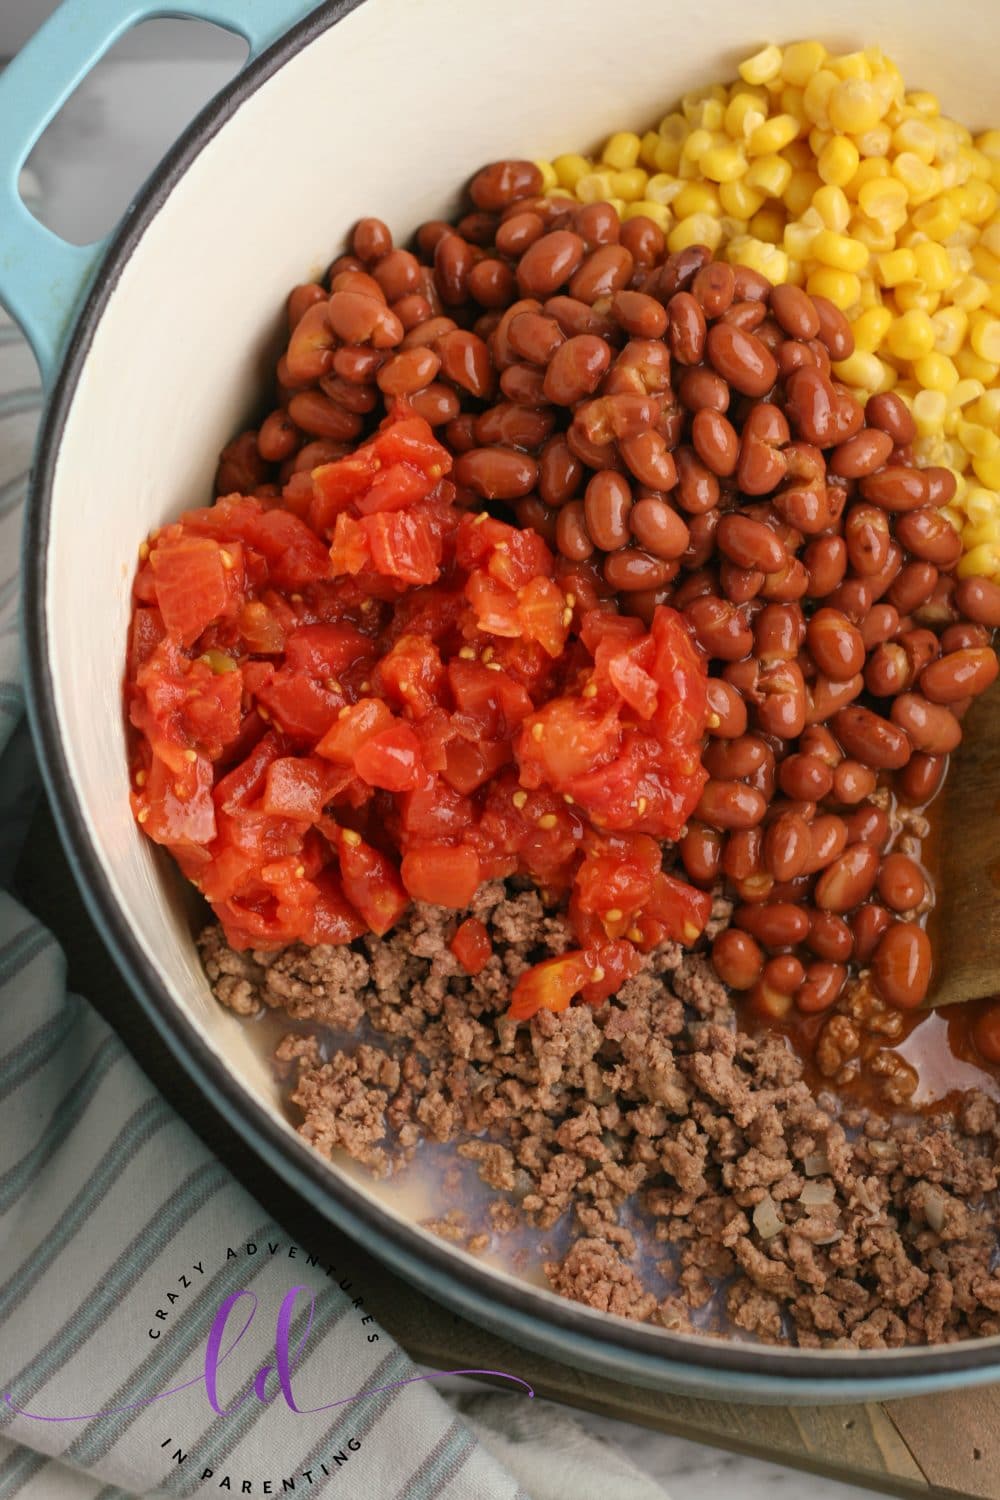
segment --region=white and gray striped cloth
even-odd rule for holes
[[[38,777],[24,720],[17,624],[19,531],[27,472],[41,400],[34,362],[14,325],[0,315],[0,1500],[126,1500],[130,1495],[345,1495],[372,1500],[621,1500],[664,1500],[664,1492],[620,1451],[593,1439],[563,1414],[520,1393],[467,1397],[468,1423],[425,1381],[364,1305],[363,1277],[315,1263],[268,1217],[154,1090],[118,1039],[86,1001],[65,991],[65,960],[54,939],[6,890],[27,825]],[[275,1358],[275,1319],[283,1297],[296,1284],[315,1297],[311,1325],[307,1293],[299,1294],[289,1334],[292,1355],[304,1340],[291,1385],[298,1412],[257,1371]],[[225,1328],[223,1354],[256,1307],[246,1334],[218,1370],[217,1412],[209,1403],[204,1376],[206,1340],[217,1308],[240,1291]]]

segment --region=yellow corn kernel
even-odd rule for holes
[[[748,184],[745,176],[736,180],[721,183],[719,187],[719,198],[724,214],[740,219],[747,220],[765,203],[765,195]]]
[[[972,246],[971,250],[972,266],[974,273],[989,283],[994,283],[1000,280],[1000,261],[981,243]]]
[[[938,435],[943,432],[948,400],[942,391],[937,390],[921,389],[913,399],[911,409],[917,429],[918,435],[925,438]]]
[[[869,255],[867,248],[861,243],[835,231],[825,228],[816,235],[812,245],[812,254],[820,262],[837,270],[857,273],[864,269],[868,263]]]
[[[932,351],[920,357],[914,362],[913,373],[921,387],[947,394],[959,383],[959,374],[953,362],[946,356]]]
[[[978,390],[975,412],[975,419],[982,425],[996,428],[1000,423],[1000,390],[995,389],[988,391]],[[978,382],[968,382],[970,386]]]
[[[766,118],[766,107],[756,95],[744,89],[735,88],[724,113],[723,128],[732,140],[746,140],[759,125],[763,124]]]
[[[793,170],[808,171],[812,170],[814,163],[813,156],[809,148],[807,140],[798,139],[785,148],[780,154],[792,166]]]
[[[651,219],[665,233],[673,222],[673,217],[666,206],[656,202],[644,199],[626,203],[622,216],[625,221],[641,216]]]
[[[819,153],[817,161],[817,170],[824,182],[843,188],[851,181],[859,167],[860,153],[856,144],[848,137],[841,135],[833,135]]]
[[[782,52],[776,45],[769,45],[740,64],[738,70],[741,78],[748,84],[764,84],[779,77],[782,67]]]
[[[1000,541],[1000,521],[995,513],[984,517],[981,521],[967,522],[960,527],[963,546],[966,551],[970,551],[979,546],[996,546]],[[989,494],[993,492],[981,488],[979,494]]]
[[[839,86],[841,79],[829,68],[819,68],[809,79],[804,88],[803,97],[803,107],[808,121],[823,128],[829,128],[831,123],[828,108],[833,91]]]
[[[842,188],[828,183],[814,194],[811,206],[818,212],[826,229],[842,234],[847,230],[850,222],[851,206]]]
[[[915,91],[906,95],[906,102],[920,114],[926,117],[936,116],[940,114],[940,103],[936,95],[928,91]]]
[[[990,386],[995,382],[1000,371],[1000,365],[983,359],[973,351],[971,347],[965,346],[953,357],[961,377],[982,381],[984,386]]]
[[[982,313],[975,313],[970,320],[970,332],[969,339],[974,353],[984,360],[993,363],[1000,363],[1000,319],[994,318]]]
[[[931,242],[917,243],[912,249],[916,265],[916,278],[932,291],[944,291],[950,286],[952,279],[951,267],[945,247]]]
[[[635,201],[643,197],[645,192],[648,179],[648,174],[641,167],[634,167],[613,172],[611,176],[613,195],[622,199],[626,202]]]
[[[884,363],[873,353],[856,350],[850,356],[833,364],[832,368],[837,379],[857,390],[866,391],[869,395],[879,389],[884,376]]]
[[[998,198],[995,188],[989,183],[977,178],[971,178],[967,182],[951,190],[961,217],[974,224],[983,224],[996,210]]]
[[[973,458],[989,458],[1000,454],[1000,435],[986,427],[966,420],[959,420],[956,430],[956,435],[960,443]]]
[[[990,286],[986,302],[983,305],[986,310],[994,314],[1000,314],[1000,281]]]
[[[936,311],[941,299],[941,293],[930,291],[920,281],[903,282],[894,289],[894,298],[897,308],[904,312],[914,311],[930,316]]]
[[[576,202],[575,195],[570,190],[557,186],[545,188],[545,196],[549,198],[556,198]]]
[[[898,359],[911,361],[931,352],[934,346],[934,328],[927,313],[919,310],[912,310],[904,313],[893,322],[886,335],[886,342],[890,353]]]
[[[797,261],[805,260],[810,256],[812,243],[819,230],[811,226],[797,221],[787,223],[784,230],[782,242],[784,250],[793,259]]]
[[[792,176],[792,167],[785,159],[778,155],[757,157],[751,162],[743,183],[749,188],[774,198],[781,197],[787,188]]]
[[[914,153],[908,151],[897,154],[892,163],[892,173],[906,189],[912,207],[930,200],[941,192],[942,186],[940,170],[926,163]]]
[[[548,193],[559,187],[559,180],[553,164],[549,161],[540,159],[533,163],[539,170],[542,176],[542,191]]]
[[[810,272],[805,286],[810,295],[822,295],[844,312],[856,305],[860,296],[860,283],[857,275],[848,271],[822,266]]]
[[[654,160],[653,165],[659,173],[675,173],[679,170],[681,159],[682,143],[671,139],[665,139],[661,136],[654,153]]]
[[[891,176],[872,179],[864,183],[858,193],[858,202],[863,211],[872,219],[882,221],[906,211],[908,199],[908,190],[904,183]]]
[[[1000,565],[1000,547],[995,543],[984,543],[965,553],[956,566],[956,572],[959,578],[978,576],[993,576]]]
[[[705,176],[716,183],[731,182],[744,175],[747,170],[748,164],[744,153],[736,144],[713,146],[699,157],[699,167]]]
[[[584,156],[572,153],[560,155],[554,158],[552,164],[558,183],[562,187],[573,191],[582,177],[592,172],[592,163]]]
[[[975,525],[987,523],[996,518],[998,510],[998,497],[989,489],[977,486],[968,486],[966,493],[963,508],[970,521]]]
[[[784,48],[781,67],[781,75],[787,83],[799,88],[804,88],[810,78],[824,63],[827,57],[826,47],[818,41],[805,41],[791,44]],[[1000,149],[996,154],[1000,157]]]
[[[870,61],[864,52],[859,51],[848,54],[844,54],[831,60],[831,64],[841,78],[846,79],[870,81],[872,77],[872,70]]]
[[[961,219],[958,208],[951,195],[945,194],[938,198],[930,200],[916,208],[911,216],[914,229],[927,235],[929,239],[940,242],[946,240],[958,229]]]
[[[989,294],[989,285],[978,276],[965,275],[952,286],[950,295],[952,303],[970,313],[984,304]]]
[[[649,129],[642,137],[640,146],[639,161],[652,171],[656,169],[656,151],[659,144],[660,138],[657,132]]]
[[[769,155],[779,152],[796,139],[799,133],[799,121],[791,114],[777,114],[755,128],[748,140],[748,150],[753,155]]]
[[[891,128],[883,121],[868,131],[855,135],[853,139],[862,159],[885,159],[891,147]]]
[[[854,214],[850,228],[852,236],[866,246],[872,255],[887,253],[893,248],[896,236],[882,228],[864,215]]]
[[[915,256],[911,250],[899,249],[875,257],[875,277],[881,287],[892,288],[915,278],[916,268]]]
[[[968,416],[980,425],[993,426],[989,408],[984,411],[980,410],[985,389],[981,381],[967,378],[959,380],[947,395],[947,416],[957,421],[965,407],[970,407]]]
[[[825,147],[834,137],[834,132],[815,126],[808,132],[807,141],[812,157],[817,159]]]
[[[700,182],[686,182],[677,194],[670,206],[678,220],[696,214],[710,214],[716,217],[721,215],[721,204],[716,186],[712,184]]]
[[[848,197],[857,200],[862,187],[869,181],[885,179],[890,176],[890,162],[882,155],[875,155],[861,161],[855,174],[845,189]]]
[[[782,197],[789,214],[796,218],[801,217],[810,206],[814,195],[823,185],[822,181],[816,173],[808,170],[795,169]]]
[[[788,258],[784,251],[775,245],[758,239],[750,235],[742,235],[733,238],[726,248],[726,258],[730,263],[747,267],[760,273],[775,284],[783,283],[788,277]]]
[[[941,308],[932,315],[932,321],[935,331],[935,351],[949,357],[955,356],[961,347],[968,325],[968,315],[962,308],[950,306]]]
[[[983,485],[995,490],[1000,488],[1000,452],[985,458],[974,458],[972,467],[975,474]],[[1000,533],[994,537],[994,542],[1000,541]]]
[[[775,246],[782,242],[786,219],[779,206],[767,204],[756,212],[750,220],[747,227],[750,235]]]
[[[641,147],[640,137],[633,132],[621,131],[613,134],[608,140],[601,154],[601,161],[616,171],[624,171],[635,166],[638,160]]]
[[[591,171],[578,179],[574,189],[577,198],[583,203],[590,203],[610,200],[613,196],[612,179],[612,174],[608,172]]]
[[[912,152],[928,165],[934,161],[937,144],[935,132],[921,119],[911,118],[897,126],[892,135],[892,146],[896,153],[905,152]]]
[[[722,230],[717,218],[705,212],[696,212],[680,219],[669,232],[667,236],[667,245],[672,254],[696,244],[704,244],[714,252],[718,248],[722,238]]]
[[[879,123],[886,108],[869,81],[853,77],[845,77],[831,90],[827,103],[827,112],[829,120],[834,129],[842,133],[860,134],[873,128]]]
[[[659,173],[650,177],[646,186],[647,200],[666,206],[672,205],[683,189],[685,185],[674,177],[665,173]]]
[[[697,164],[703,155],[717,144],[712,132],[706,129],[699,128],[691,131],[682,145],[681,154],[681,160]]]
[[[852,325],[856,350],[865,353],[874,353],[884,338],[893,320],[892,310],[880,303],[867,308]]]

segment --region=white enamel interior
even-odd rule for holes
[[[46,609],[58,724],[77,799],[127,925],[160,973],[179,1011],[187,1015],[253,1098],[280,1119],[274,1085],[244,1026],[213,1002],[197,959],[178,881],[130,818],[120,693],[136,546],[149,530],[208,497],[218,449],[240,426],[268,375],[287,290],[326,267],[353,221],[366,212],[383,217],[402,241],[420,221],[451,211],[457,187],[483,162],[505,156],[542,156],[596,145],[614,127],[646,128],[688,88],[732,75],[738,60],[765,42],[818,35],[835,49],[879,43],[899,62],[909,85],[934,89],[948,110],[977,128],[1000,122],[994,57],[983,33],[994,15],[990,0],[953,0],[945,7],[927,0],[842,0],[837,9],[797,0],[774,0],[765,10],[733,0],[627,0],[620,10],[594,0],[516,0],[474,5],[461,0],[368,0],[265,81],[202,151],[145,231],[97,327],[63,432],[54,477]],[[352,1170],[352,1177],[408,1218],[420,1216],[413,1197],[393,1197]]]

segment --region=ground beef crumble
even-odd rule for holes
[[[276,1055],[302,1135],[327,1157],[342,1149],[382,1177],[406,1167],[422,1140],[451,1143],[496,1193],[480,1224],[456,1210],[426,1226],[476,1253],[525,1222],[546,1231],[568,1216],[571,1234],[566,1253],[543,1263],[555,1291],[593,1307],[683,1332],[714,1298],[730,1324],[712,1329],[809,1347],[883,1348],[1000,1333],[1000,1275],[994,1270],[1000,1123],[994,1103],[977,1092],[964,1095],[957,1113],[892,1121],[857,1109],[839,1112],[833,1096],[813,1095],[791,1050],[780,1036],[752,1037],[738,1031],[729,998],[705,958],[668,945],[649,956],[643,971],[600,1009],[578,1004],[558,1015],[543,1010],[521,1025],[503,1018],[512,985],[528,965],[573,945],[566,920],[544,907],[538,892],[494,881],[477,892],[474,911],[491,931],[495,952],[479,976],[468,976],[447,947],[459,916],[418,902],[386,938],[367,937],[353,947],[294,947],[277,954],[233,952],[216,925],[203,932],[199,945],[216,998],[242,1017],[270,1008],[294,1019],[353,1033],[365,1022],[379,1040],[325,1052],[317,1035],[295,1030],[280,1042]],[[658,1265],[659,1290],[639,1273],[634,1229],[639,1218],[668,1254]],[[725,924],[729,906],[717,901],[712,924]]]

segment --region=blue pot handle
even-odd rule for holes
[[[44,386],[51,386],[75,311],[105,251],[109,237],[83,247],[69,244],[37,221],[22,202],[18,186],[20,172],[35,142],[89,70],[124,33],[137,23],[155,17],[191,17],[213,22],[246,38],[252,59],[316,6],[316,0],[65,0],[0,74],[0,299],[24,329],[38,360]]]

